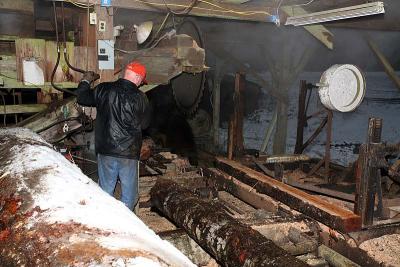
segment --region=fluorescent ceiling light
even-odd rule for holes
[[[332,21],[367,16],[385,13],[384,3],[380,1],[381,2],[375,2],[358,5],[342,8],[313,13],[297,16],[288,17],[285,25],[289,25],[300,26],[319,23],[323,22]]]

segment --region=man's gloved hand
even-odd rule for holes
[[[85,81],[89,83],[90,84],[96,80],[100,78],[100,75],[92,71],[88,71],[84,73],[81,81]]]

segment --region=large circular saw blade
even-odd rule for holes
[[[204,86],[205,78],[205,72],[195,74],[183,73],[171,80],[171,83],[175,100],[178,107],[184,114],[190,117],[195,113],[203,95]],[[177,29],[177,34],[186,34],[190,36],[197,42],[198,46],[204,49],[204,45],[199,27],[197,25],[194,21],[190,19],[186,19],[181,23]]]

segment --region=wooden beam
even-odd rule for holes
[[[305,80],[301,80],[300,82],[298,104],[298,108],[297,127],[296,142],[294,152],[294,154],[301,154],[304,150],[303,146],[304,140],[304,128],[306,124],[307,120],[306,119],[306,107],[307,91],[308,93],[307,87],[307,83]]]
[[[235,84],[233,100],[234,102],[234,109],[233,113],[234,121],[234,131],[233,135],[234,139],[234,156],[239,157],[243,155],[244,149],[243,126],[243,119],[244,115],[243,106],[243,93],[245,89],[245,78],[244,74],[240,73],[236,73],[235,78]]]
[[[288,117],[288,101],[278,101],[276,105],[277,115],[278,113],[276,124],[273,142],[273,154],[275,155],[279,155],[286,154],[287,139]],[[285,93],[287,94],[287,90]]]
[[[0,3],[0,11],[8,11],[21,13],[28,14],[33,14],[34,12],[34,1],[32,0],[1,0]]]
[[[393,82],[400,91],[400,78],[397,74],[387,58],[384,56],[377,46],[372,40],[368,40],[368,43],[371,49],[374,53],[383,67],[385,71],[389,77]]]
[[[278,210],[278,206],[277,201],[264,194],[259,193],[255,191],[252,187],[221,171],[217,169],[213,168],[209,168],[204,170],[204,175],[210,178],[217,185],[219,190],[223,190],[231,194],[254,207],[258,209],[263,209],[270,212],[275,212]]]
[[[301,190],[292,187],[276,180],[266,175],[262,174],[239,163],[234,161],[219,157],[216,158],[218,168],[233,176],[243,182],[255,188],[258,192],[266,194],[282,202],[290,207],[299,211],[331,227],[340,231],[347,232],[355,231],[361,229],[361,218],[352,212],[339,207],[324,200],[316,196],[311,195]]]
[[[223,73],[221,72],[223,63],[221,62],[222,60],[218,58],[216,58],[216,63],[213,80],[212,99],[213,107],[213,142],[215,150],[216,151],[220,150],[219,149],[219,137],[220,117],[220,92]]]
[[[325,27],[319,24],[315,25],[304,26],[304,29],[307,31],[328,48],[332,50],[333,48],[333,34]],[[295,7],[295,8],[288,6],[282,8],[286,14],[287,13],[290,16],[301,15],[308,14],[308,12],[304,9],[300,7]]]
[[[355,202],[355,195],[342,192],[325,188],[317,186],[310,184],[301,183],[294,181],[290,181],[290,180],[286,183],[294,187],[308,191],[336,198],[351,202]]]
[[[0,113],[1,115],[8,114],[12,114],[31,113],[35,113],[40,112],[48,108],[46,104],[21,104],[19,105],[6,105],[0,106]]]
[[[43,91],[51,92],[51,91],[55,90],[52,86],[50,82],[45,82],[44,85],[25,85],[23,82],[16,80],[16,77],[9,76],[5,77],[0,75],[0,80],[1,78],[4,82],[4,86],[1,87],[4,88],[14,88],[30,90],[34,89],[35,90],[40,89]],[[79,83],[71,82],[64,82],[60,83],[55,83],[58,87],[67,88],[76,88],[78,84]],[[15,73],[14,76],[16,75]]]
[[[278,112],[277,106],[276,108],[275,106],[274,112],[266,130],[266,133],[262,144],[260,150],[260,152],[266,152],[271,138],[277,122]]]
[[[322,245],[318,247],[318,256],[323,258],[328,262],[330,266],[343,267],[360,267],[360,266],[344,256],[337,252],[324,245]]]
[[[199,1],[188,13],[188,15],[204,17],[208,17],[228,19],[253,21],[270,22],[267,17],[276,12],[276,7],[271,7],[271,4],[266,1],[260,1],[260,3],[255,4],[250,2],[238,5],[237,4],[223,3],[213,0]],[[163,0],[112,0],[112,6],[118,8],[122,8],[165,13],[167,9]],[[170,9],[174,11],[179,11],[190,5],[191,1],[187,0],[175,0],[171,1],[165,1]],[[100,5],[101,0],[89,0],[90,4]],[[81,4],[86,4],[87,0],[78,0]]]

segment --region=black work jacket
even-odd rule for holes
[[[77,90],[78,95],[77,100],[78,104],[85,106],[92,106],[97,108],[97,112],[95,124],[95,145],[96,153],[123,158],[139,159],[142,142],[142,130],[148,126],[149,121],[148,100],[145,94],[139,90],[135,84],[125,79],[120,79],[114,82],[109,82],[101,83],[92,90],[87,82],[83,81],[79,83]]]

